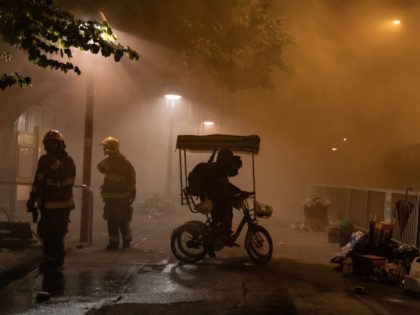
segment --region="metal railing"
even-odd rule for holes
[[[374,189],[366,188],[333,186],[317,184],[311,186],[311,197],[320,197],[325,198],[331,201],[331,205],[329,208],[329,217],[336,219],[349,219],[361,228],[368,229],[369,225],[369,220],[373,219],[390,221],[394,223],[393,238],[403,243],[420,246],[420,192],[411,192],[407,196],[407,193],[403,191]],[[400,230],[399,219],[395,211],[398,200],[409,200],[414,206],[407,223],[403,231]]]
[[[80,228],[80,242],[84,242],[87,241],[83,239],[82,235],[88,235],[87,244],[92,247],[93,219],[93,192],[90,186],[82,184],[75,184],[73,187],[82,189],[81,190],[86,193],[81,194],[82,203],[86,195],[88,199],[88,217],[87,222],[81,221]],[[21,186],[32,186],[31,182],[6,181],[0,181],[0,185]],[[13,211],[12,213],[13,217],[14,215]]]

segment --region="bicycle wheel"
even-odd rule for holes
[[[205,237],[207,229],[204,223],[200,221],[190,221],[182,225],[181,231],[183,232],[177,240],[177,245],[179,249],[184,255],[188,256],[195,257],[200,249],[204,247]]]
[[[196,262],[202,259],[206,255],[207,251],[204,246],[206,237],[204,231],[205,226],[202,222],[198,222],[202,224],[194,223],[188,223],[183,225],[178,228],[172,233],[171,240],[171,249],[175,257],[179,260],[188,263]]]
[[[246,242],[245,246],[249,257],[253,261],[258,264],[264,264],[270,261],[272,257],[273,251],[273,245],[271,237],[269,233],[266,229],[259,225],[254,225],[248,229],[246,237]]]

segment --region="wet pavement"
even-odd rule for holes
[[[273,278],[270,269],[251,264],[246,257],[232,258],[208,259],[197,265],[183,265],[174,260],[169,252],[132,249],[109,252],[99,248],[85,248],[71,252],[63,269],[40,273],[37,269],[1,291],[0,303],[2,311],[6,314],[18,313],[33,314],[86,314],[106,314],[112,310],[112,314],[137,314],[141,311],[150,311],[152,315],[164,309],[175,313],[186,308],[200,307],[212,314],[238,313],[242,314],[247,310],[255,314],[255,306],[260,312],[267,308],[267,314],[280,308],[284,310],[284,314],[295,314],[294,307],[282,283]],[[43,292],[49,292],[51,297],[37,303],[37,295]]]
[[[34,266],[36,266],[42,261],[43,257],[42,248],[38,245],[32,246],[23,250],[14,251],[6,249],[0,249],[0,288],[6,286],[13,281],[25,275],[34,269]]]
[[[338,249],[338,244],[327,243],[327,233],[291,229],[289,225],[273,221],[265,225],[272,234],[274,246],[274,258],[267,266],[258,266],[251,263],[243,247],[225,249],[218,253],[218,259],[207,258],[197,265],[179,264],[169,251],[169,237],[172,229],[149,225],[146,229],[136,231],[133,248],[108,251],[104,249],[105,242],[98,241],[94,247],[75,248],[70,251],[63,269],[41,274],[37,269],[0,290],[0,314],[210,314],[347,314],[351,313],[366,314],[395,314],[403,309],[405,315],[418,314],[420,310],[420,298],[404,294],[400,288],[390,287],[377,283],[367,283],[351,277],[346,277],[334,270],[328,261]],[[366,289],[365,294],[357,294],[353,288],[362,284]],[[172,220],[174,227],[179,223]]]

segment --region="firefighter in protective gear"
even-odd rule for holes
[[[130,223],[132,215],[132,204],[136,196],[136,174],[132,165],[119,150],[119,141],[114,137],[106,137],[101,143],[104,153],[107,157],[98,164],[98,170],[104,174],[104,181],[101,187],[101,195],[104,202],[104,210],[103,217],[107,222],[109,238],[109,243],[106,248],[110,250],[119,248],[121,232],[123,248],[129,248],[132,237]]]
[[[65,254],[64,238],[68,230],[70,211],[74,209],[73,190],[76,172],[76,168],[72,158],[68,154],[65,149],[66,147],[62,133],[57,130],[49,130],[45,135],[43,139],[43,143],[46,153],[40,157],[35,175],[29,200],[27,202],[27,211],[32,213],[34,223],[38,221],[38,210],[40,213],[40,219],[37,225],[37,232],[42,241],[45,258],[39,268],[57,267],[63,265]]]

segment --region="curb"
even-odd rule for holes
[[[35,248],[31,249],[27,249],[21,252],[16,253],[16,260],[20,262],[15,265],[3,268],[0,268],[0,289],[5,287],[14,281],[24,276],[35,269],[36,269],[43,259],[43,252],[41,248]],[[22,257],[24,259],[18,259]]]

